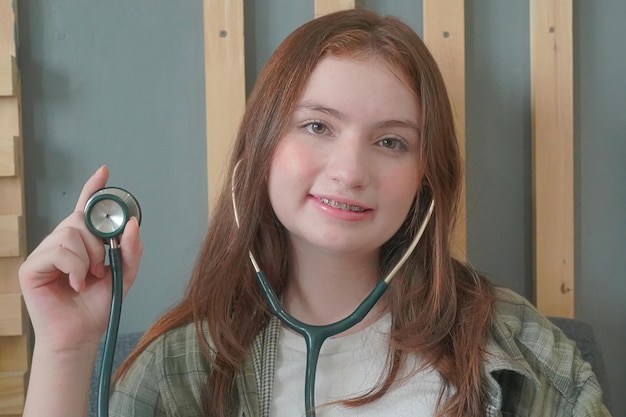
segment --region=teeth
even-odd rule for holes
[[[335,208],[347,211],[358,212],[362,212],[365,210],[364,209],[358,206],[353,206],[348,204],[342,203],[340,203],[334,200],[326,198],[321,198],[318,200],[325,204]]]

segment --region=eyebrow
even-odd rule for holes
[[[419,136],[421,133],[421,129],[415,122],[408,120],[399,120],[393,119],[391,120],[386,120],[378,123],[373,127],[378,128],[402,128],[414,130]],[[296,106],[296,111],[301,110],[306,110],[322,112],[340,120],[344,120],[344,114],[341,112],[335,109],[307,102],[303,102]]]
[[[340,119],[344,119],[344,114],[339,111],[335,109],[319,105],[314,104],[312,103],[304,102],[296,105],[296,110],[307,110],[318,111],[329,115],[335,118]]]
[[[376,124],[375,127],[378,128],[403,128],[413,130],[419,135],[421,134],[421,130],[416,123],[409,120],[388,120]]]

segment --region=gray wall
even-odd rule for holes
[[[124,306],[121,331],[142,330],[180,296],[191,270],[207,225],[207,201],[203,51],[201,2],[139,1],[23,1],[19,3],[19,62],[22,80],[23,105],[22,109],[25,161],[28,247],[32,249],[73,208],[84,181],[102,164],[107,164],[111,172],[110,184],[128,189],[139,199],[143,213],[141,233],[145,247],[141,273]]]
[[[623,356],[626,351],[626,220],[626,102],[626,2],[621,0],[592,2],[575,2],[576,45],[579,49],[575,57],[576,129],[576,223],[577,229],[576,240],[576,315],[593,324],[609,364],[609,374],[616,416],[626,416],[626,361]]]
[[[142,330],[181,296],[207,225],[202,24],[202,2],[170,2],[162,0],[87,2],[76,0],[53,2],[20,0],[20,64],[22,76],[28,239],[31,250],[72,208],[82,183],[100,164],[107,163],[113,172],[110,183],[130,189],[140,199],[144,213],[142,232],[146,250],[137,282],[124,305],[122,331]],[[576,315],[594,326],[608,365],[616,416],[626,416],[626,398],[620,395],[626,385],[626,326],[626,243],[626,220],[622,214],[626,205],[626,65],[626,4],[623,0],[575,1],[576,233]],[[466,3],[467,71],[468,260],[499,285],[507,286],[532,299],[532,235],[528,1],[481,0]],[[245,1],[246,23],[246,52],[248,91],[271,52],[290,31],[313,16],[313,1]],[[421,34],[421,2],[371,0],[359,2],[380,12],[401,16]]]

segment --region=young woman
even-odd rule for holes
[[[446,90],[435,62],[417,34],[397,19],[380,17],[368,10],[351,10],[316,19],[299,28],[279,46],[264,69],[250,97],[230,163],[233,184],[225,184],[212,215],[211,225],[184,299],[149,329],[138,346],[119,371],[110,402],[111,416],[304,416],[304,389],[306,351],[303,339],[281,324],[269,310],[248,257],[251,252],[287,312],[302,322],[324,326],[350,315],[384,276],[394,269],[424,223],[433,200],[435,209],[420,242],[390,282],[388,290],[361,322],[324,342],[318,364],[315,400],[317,416],[497,416],[502,415],[555,416],[608,416],[596,378],[571,343],[524,299],[508,291],[497,289],[449,254],[461,181],[460,159]],[[88,384],[98,343],[105,327],[110,289],[101,242],[87,231],[81,213],[88,197],[107,182],[107,170],[101,168],[86,184],[74,212],[31,255],[21,269],[20,280],[37,336],[25,416],[85,414]],[[137,224],[131,220],[121,238],[127,290],[137,272],[141,250]]]

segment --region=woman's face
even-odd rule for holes
[[[316,250],[338,255],[375,255],[379,249],[399,228],[405,219],[416,195],[423,171],[419,163],[420,127],[418,123],[419,107],[415,96],[384,63],[374,58],[360,59],[328,57],[321,60],[310,77],[284,136],[280,140],[273,156],[269,177],[269,196],[275,214],[288,231],[291,244],[299,251]]]

